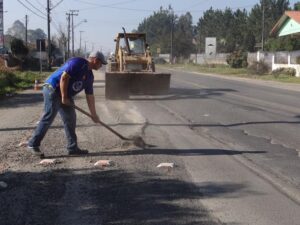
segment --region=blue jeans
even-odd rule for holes
[[[64,124],[65,133],[67,138],[67,150],[72,151],[77,149],[77,137],[75,132],[76,126],[76,116],[75,109],[71,106],[62,105],[60,96],[52,87],[46,86],[43,87],[44,105],[44,113],[38,125],[33,134],[32,138],[29,140],[28,145],[32,147],[39,147],[45,135],[56,116],[59,111],[60,115]],[[73,99],[71,99],[71,102],[74,103]]]

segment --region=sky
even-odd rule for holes
[[[211,7],[214,9],[224,9],[228,7],[234,10],[238,9],[245,9],[249,12],[253,6],[259,2],[259,0],[166,0],[50,0],[53,9],[51,11],[51,35],[57,33],[60,27],[67,28],[66,14],[73,10],[79,10],[77,16],[74,16],[74,23],[75,27],[74,31],[75,49],[79,47],[80,43],[80,33],[81,35],[81,44],[82,48],[86,47],[88,51],[95,50],[100,50],[104,52],[110,52],[114,50],[114,39],[117,33],[121,32],[124,26],[127,32],[137,29],[138,25],[146,18],[150,16],[162,7],[166,10],[170,4],[173,9],[175,14],[179,16],[189,12],[193,15],[193,23],[196,24],[206,10]],[[28,15],[28,29],[34,29],[41,28],[47,35],[47,25],[46,14],[47,0],[3,0],[4,14],[4,32],[6,33],[7,29],[11,27],[15,20],[19,20],[25,24],[25,15]],[[300,0],[290,0],[290,6],[292,6]]]

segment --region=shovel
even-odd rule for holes
[[[100,124],[117,136],[121,139],[127,141],[131,142],[136,146],[144,149],[147,145],[142,138],[143,137],[138,136],[134,136],[131,138],[129,138],[125,137],[119,133],[103,122],[101,121],[100,121],[96,123],[98,123]],[[92,119],[92,117],[89,113],[75,105],[73,105],[74,108],[84,114]]]

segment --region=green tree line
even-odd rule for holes
[[[201,52],[205,52],[205,37],[217,37],[217,51],[220,53],[230,53],[236,51],[247,51],[252,52],[262,48],[266,51],[291,50],[296,50],[300,49],[300,40],[290,37],[270,37],[270,32],[273,27],[286,10],[300,10],[300,2],[296,3],[292,9],[288,0],[260,0],[260,2],[252,7],[249,11],[239,9],[235,10],[228,8],[224,10],[215,9],[211,8],[205,11],[202,16],[198,20],[197,24],[193,25],[193,20],[192,15],[188,12],[182,15],[177,15],[170,6],[166,9],[161,8],[145,19],[138,25],[137,31],[147,33],[147,40],[152,49],[153,53],[170,53],[175,57],[187,57],[192,53]]]

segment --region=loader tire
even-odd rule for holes
[[[151,68],[152,72],[156,72],[155,65],[154,61],[153,63],[152,61]]]

